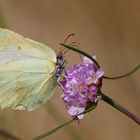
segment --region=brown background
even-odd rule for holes
[[[64,0],[22,0],[24,1],[16,0],[0,0],[0,7],[4,15],[6,23],[9,29],[13,30],[23,35],[46,44],[52,48],[58,53],[60,49],[59,43],[63,41],[69,33],[74,33],[77,35],[70,40],[80,42],[80,46],[79,47],[92,55],[97,55],[98,61],[105,71],[105,75],[114,76],[119,75],[129,71],[137,65],[140,61],[140,1],[136,0],[93,0],[70,0],[72,1]],[[87,115],[79,124],[75,122],[69,130],[63,129],[48,138],[50,140],[96,140],[140,140],[140,127],[128,118],[107,104],[101,101],[96,109]],[[46,104],[47,109],[43,106],[32,112],[18,111],[14,111],[6,109],[0,111],[0,128],[4,129],[25,140],[29,140],[34,137],[56,127],[62,123],[70,119],[66,111],[62,102],[59,97],[61,92],[57,90],[56,93],[48,104]],[[124,79],[114,81],[104,80],[102,90],[105,93],[116,100],[138,116],[140,116],[140,72],[137,72],[131,76]],[[79,57],[76,53],[70,52],[66,56],[69,65],[80,61]],[[51,108],[52,104],[57,112],[57,111],[66,119],[56,119],[57,117],[53,113]],[[73,129],[78,136],[77,137],[70,133]]]

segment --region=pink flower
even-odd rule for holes
[[[98,90],[100,89],[101,85],[101,79],[104,74],[104,72],[102,68],[97,69],[91,60],[86,57],[84,57],[82,62],[79,64],[75,64],[72,69],[67,70],[66,75],[66,77],[61,83],[63,87],[63,92],[61,96],[61,97],[64,101],[66,107],[70,116],[75,117],[77,116],[78,119],[82,119],[84,117],[83,113],[82,115],[78,115],[81,113],[85,111],[87,107],[90,103],[96,103],[98,100]],[[94,59],[96,58],[94,57],[93,57]]]

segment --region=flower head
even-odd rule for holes
[[[78,115],[81,113],[85,111],[88,105],[92,103],[96,103],[98,100],[98,90],[100,89],[101,85],[101,79],[104,74],[104,72],[102,68],[97,68],[91,60],[86,57],[83,57],[83,61],[79,64],[75,64],[72,69],[67,70],[66,75],[66,77],[61,83],[63,87],[63,92],[61,96],[61,97],[64,101],[69,114],[73,117],[78,117],[76,118],[81,119],[85,116],[82,114],[83,115]],[[95,59],[95,55],[93,58]]]

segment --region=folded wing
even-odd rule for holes
[[[25,38],[22,36],[18,34],[8,30],[0,28],[0,106],[3,108],[8,107],[13,109],[26,110],[30,111],[33,110],[46,102],[51,96],[57,83],[56,79],[53,75],[55,68],[56,56],[53,50],[45,45],[35,41]]]

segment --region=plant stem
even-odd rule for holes
[[[101,99],[115,108],[127,116],[138,124],[140,125],[140,118],[139,118],[133,114],[125,108],[109,97],[104,94],[100,91],[101,97]]]
[[[64,117],[63,118],[63,114],[61,114],[54,104],[53,105],[52,101],[48,101],[50,102],[47,102],[46,107],[47,111],[49,111],[49,112],[56,122],[58,123],[62,122],[62,119],[64,123],[66,121]],[[80,134],[75,130],[75,127],[74,129],[71,125],[70,127],[68,127],[63,131],[67,131],[66,132],[69,136],[70,137],[72,138],[70,139],[77,140],[82,140],[82,138]]]
[[[93,61],[93,62],[97,68],[98,70],[100,67],[100,66],[96,60],[91,57],[93,56],[91,56],[87,53],[83,51],[78,48],[78,49],[68,45],[61,43],[59,44],[63,46],[64,46],[64,47],[76,52],[83,55],[87,57],[92,61]],[[104,79],[113,80],[124,78],[128,76],[129,76],[135,72],[139,69],[140,69],[140,64],[138,65],[134,68],[134,69],[127,73],[123,75],[112,77],[107,76],[103,76]]]
[[[100,68],[99,64],[98,63],[95,59],[91,58],[93,57],[91,56],[85,52],[81,50],[68,45],[66,45],[62,43],[59,44],[63,46],[64,46],[64,47],[74,51],[87,57],[92,61],[93,61],[93,63],[97,66],[95,67]]]
[[[11,134],[8,132],[4,130],[0,129],[0,136],[1,136],[6,139],[13,140],[19,140],[21,139],[17,137],[12,134]]]
[[[56,132],[63,127],[65,127],[72,123],[74,120],[73,119],[63,124],[52,130],[41,135],[34,138],[32,139],[35,140],[39,140],[43,138],[47,137],[52,134]]]
[[[138,65],[134,68],[134,69],[127,73],[123,75],[113,77],[103,76],[104,79],[107,79],[112,80],[124,78],[128,76],[129,76],[135,72],[139,69],[140,69],[140,64]]]

